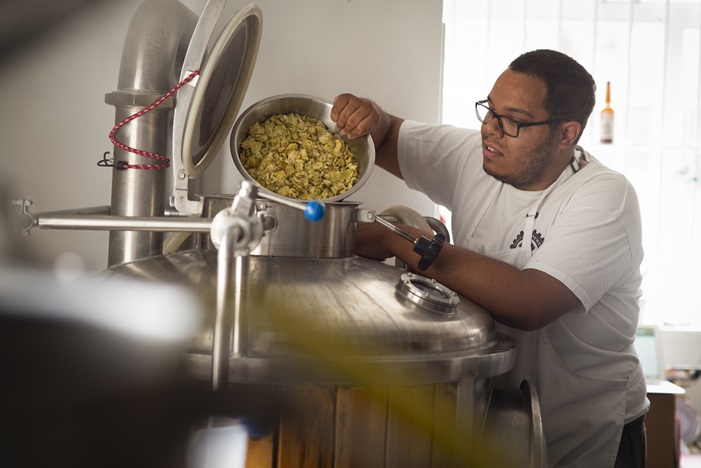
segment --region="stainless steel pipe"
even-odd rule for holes
[[[123,48],[117,91],[106,95],[105,102],[116,107],[115,124],[146,107],[171,90],[178,82],[183,61],[198,18],[195,14],[179,2],[171,0],[147,0],[142,3],[133,16]],[[116,216],[145,217],[164,216],[167,169],[140,169],[118,170],[115,164],[112,180],[111,214]],[[124,145],[164,156],[170,154],[170,125],[173,117],[174,99],[170,98],[153,111],[145,114],[121,128],[115,137]],[[162,253],[163,241],[161,232],[113,231],[109,237],[108,265],[112,266]],[[132,153],[115,146],[113,156],[115,161],[125,161],[129,164],[151,164],[155,161]]]
[[[247,274],[249,269],[250,257],[246,256],[236,256],[234,252],[238,237],[241,235],[241,230],[235,225],[226,230],[222,238],[218,254],[217,281],[217,304],[213,334],[212,357],[212,385],[214,391],[225,391],[229,383],[229,363],[232,358],[239,358],[245,349],[243,341],[245,327],[242,322],[247,285]]]
[[[139,232],[210,232],[212,219],[186,217],[180,218],[156,217],[135,217],[101,216],[41,215],[36,217],[35,226],[44,229],[56,229],[112,231],[125,230]]]

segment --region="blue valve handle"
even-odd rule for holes
[[[325,211],[325,207],[324,203],[317,201],[311,201],[307,203],[304,209],[304,214],[307,220],[315,222],[320,220],[324,217]]]
[[[325,214],[325,204],[322,202],[314,200],[307,203],[301,201],[290,199],[274,193],[261,192],[257,195],[263,198],[278,202],[284,205],[302,210],[306,219],[315,222],[321,220]]]

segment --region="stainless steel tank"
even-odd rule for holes
[[[301,211],[262,198],[255,203],[266,233],[245,264],[246,289],[237,326],[239,341],[236,353],[228,352],[228,389],[234,399],[238,387],[252,385],[276,389],[278,397],[292,405],[294,417],[283,417],[271,433],[249,446],[251,466],[498,466],[498,453],[480,450],[488,444],[483,438],[514,439],[513,431],[506,427],[491,435],[483,432],[490,402],[500,399],[491,389],[490,377],[509,371],[515,359],[515,341],[496,333],[492,317],[482,308],[433,281],[386,264],[356,256],[353,248],[359,204],[352,202],[328,203],[325,219],[315,223],[306,220]],[[212,349],[217,286],[218,255],[207,235],[200,235],[197,248],[111,267],[105,274],[181,284],[198,292],[212,311],[188,354],[191,376],[204,382],[212,378]],[[210,217],[231,204],[231,197],[217,196],[204,198],[205,215]],[[538,438],[518,433],[526,449],[515,453],[521,461],[537,453]],[[519,411],[532,420],[531,400],[526,398]]]

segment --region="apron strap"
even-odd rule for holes
[[[531,252],[531,243],[534,229],[535,221],[538,216],[540,208],[544,203],[548,196],[552,191],[569,177],[565,178],[561,177],[547,189],[543,193],[536,203],[527,213],[524,228],[524,235],[521,250]],[[575,175],[580,169],[579,159],[577,157],[577,151],[572,158],[569,165]]]

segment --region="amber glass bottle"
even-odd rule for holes
[[[607,82],[606,95],[606,100],[605,98],[606,105],[600,114],[601,121],[600,132],[600,141],[603,143],[613,143],[614,115],[614,111],[611,106],[610,87],[610,81]]]

